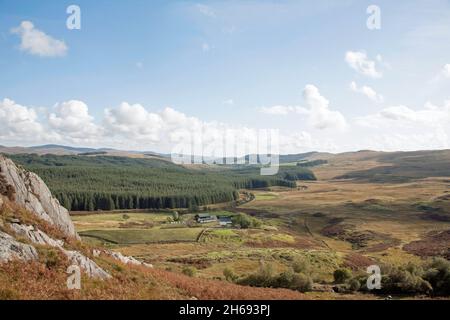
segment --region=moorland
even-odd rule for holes
[[[39,174],[62,203],[69,209],[78,232],[87,245],[107,247],[151,264],[158,270],[202,281],[215,281],[236,285],[243,290],[253,287],[302,292],[302,298],[321,299],[351,298],[376,299],[391,296],[402,298],[448,297],[450,285],[450,150],[437,151],[401,152],[390,153],[367,151],[338,154],[316,153],[282,156],[279,173],[272,177],[259,177],[257,167],[209,166],[177,166],[163,157],[120,157],[105,155],[9,155],[18,163]],[[382,289],[371,291],[366,288],[366,267],[379,264],[382,272]],[[212,217],[211,222],[199,222],[199,215]]]

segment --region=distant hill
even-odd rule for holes
[[[444,176],[450,176],[450,150],[430,150],[406,152],[385,152],[365,150],[335,154],[315,151],[295,154],[280,155],[279,160],[280,164],[323,163],[314,167],[313,171],[319,179],[340,179],[367,180],[374,182],[400,182],[418,178]],[[100,148],[76,147],[53,144],[47,144],[30,147],[12,147],[0,146],[0,153],[11,155],[26,154],[76,155],[92,157],[103,156],[156,159],[170,161],[170,154],[163,154],[151,151],[130,151],[107,148]],[[222,163],[223,158],[205,158],[206,163]],[[247,155],[238,159],[243,160],[247,163],[251,155]],[[235,162],[236,158],[227,158],[227,165]],[[190,167],[203,168],[199,165]]]
[[[347,173],[336,176],[337,179],[350,179],[374,182],[403,182],[411,180],[432,177],[450,177],[450,150],[432,150],[430,151],[392,152],[381,152],[365,151],[350,153],[340,154],[333,157],[332,162],[335,167],[350,163],[371,163],[370,167],[363,169],[355,168]]]
[[[146,157],[168,159],[172,156],[171,155],[149,151],[132,151],[120,150],[109,148],[98,148],[76,147],[53,144],[48,144],[44,145],[41,145],[29,147],[12,147],[0,146],[0,153],[9,154],[35,154],[42,155],[46,154],[63,155],[106,155],[132,157]],[[311,152],[294,154],[284,155],[280,155],[279,159],[280,163],[290,163],[320,159],[326,159],[334,155],[329,153]],[[216,162],[220,163],[222,159],[218,158],[205,158],[205,161],[212,163]],[[251,155],[246,155],[237,159],[241,160],[245,159],[247,162]],[[236,158],[228,158],[226,163],[233,163]]]
[[[118,156],[136,158],[142,158],[146,157],[157,158],[167,158],[167,155],[160,154],[153,152],[145,152],[120,150],[109,148],[99,148],[77,147],[53,144],[48,144],[44,145],[41,145],[29,147],[12,147],[0,146],[0,153],[9,155],[20,154],[33,154],[44,155],[48,154],[55,155],[79,155],[92,156],[101,155]]]
[[[33,153],[42,155],[44,154],[67,155],[73,155],[81,153],[93,152],[98,150],[91,148],[79,148],[61,145],[51,144],[46,145],[42,145],[29,147],[12,147],[0,146],[0,153],[9,154],[21,154],[28,153],[32,154]]]
[[[43,145],[30,147],[31,149],[38,150],[66,150],[67,152],[78,153],[85,153],[97,151],[97,149],[92,148],[74,147],[61,145],[51,144],[46,144],[48,145]]]

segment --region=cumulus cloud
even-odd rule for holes
[[[99,147],[111,147],[129,150],[151,150],[164,152],[187,151],[200,155],[222,157],[225,149],[228,156],[256,153],[259,145],[258,129],[213,121],[208,122],[168,107],[156,111],[152,111],[139,104],[123,103],[114,108],[109,108],[104,111],[103,121],[97,124],[89,113],[88,107],[83,101],[72,100],[56,104],[49,112],[20,105],[9,99],[4,99],[0,104],[0,144],[13,144],[61,143]],[[348,123],[340,112],[330,109],[330,103],[314,85],[307,85],[303,92],[306,107],[290,106],[276,106],[265,109],[273,114],[290,115],[299,115],[298,119],[304,118],[311,128],[322,129],[340,129],[350,126],[352,130],[322,130],[306,131],[280,128],[279,149],[282,154],[316,150],[337,152],[361,149],[394,150],[435,149],[449,147],[450,100],[439,106],[428,103],[418,110],[401,105],[387,107],[376,113],[357,118]],[[229,141],[245,142],[243,148],[231,145]],[[200,145],[201,149],[189,149],[194,145]]]
[[[53,129],[64,137],[76,142],[85,142],[98,140],[102,134],[102,129],[94,123],[94,118],[89,115],[88,107],[84,102],[76,100],[72,100],[55,105],[54,110],[55,112],[49,114],[48,123],[51,129]]]
[[[9,99],[0,100],[0,138],[15,141],[22,141],[39,140],[45,133],[44,129],[39,122],[37,112],[32,108],[20,105]]]
[[[354,92],[360,93],[364,95],[371,100],[377,102],[382,103],[384,100],[383,96],[379,94],[372,88],[368,86],[364,86],[360,87],[353,81],[350,85],[350,89]]]
[[[63,41],[55,39],[38,29],[36,29],[32,22],[28,21],[23,21],[20,26],[12,29],[12,33],[19,35],[21,39],[20,49],[33,55],[36,55],[44,57],[51,57],[64,56],[68,49],[66,45]]]
[[[296,132],[288,135],[282,136],[280,140],[282,144],[279,148],[283,151],[294,153],[295,152],[301,152],[309,150],[314,147],[313,139],[310,133],[303,131],[299,132]]]
[[[118,107],[105,109],[105,115],[104,120],[105,126],[111,136],[119,135],[123,135],[130,139],[145,140],[149,142],[155,142],[159,141],[159,131],[162,127],[162,120],[159,115],[148,111],[140,104],[134,104],[132,105],[126,102],[122,102]]]
[[[263,107],[259,108],[260,113],[283,116],[291,114],[296,114],[306,116],[309,125],[317,129],[328,129],[332,128],[337,129],[345,129],[347,125],[345,118],[340,112],[329,109],[329,101],[321,95],[318,88],[315,85],[307,84],[303,91],[303,97],[307,107],[295,106],[277,105],[269,107]]]
[[[274,115],[287,115],[291,113],[295,113],[304,114],[308,112],[306,109],[299,106],[294,106],[274,105],[276,106],[267,107],[263,107],[259,108],[259,111],[265,114]]]
[[[450,64],[446,64],[446,66],[445,64],[442,70],[441,73],[445,78],[450,78]]]
[[[350,67],[359,73],[366,76],[373,78],[381,78],[383,74],[377,70],[376,63],[374,60],[370,60],[365,52],[361,51],[348,51],[345,56],[345,60]],[[377,60],[380,61],[381,57],[382,56],[378,56]]]
[[[428,131],[424,132],[391,133],[393,134],[378,133],[371,135],[369,139],[365,139],[363,146],[364,149],[391,151],[403,151],[428,150],[449,149],[449,136],[441,126]]]
[[[423,108],[418,110],[414,110],[406,106],[401,105],[388,107],[375,114],[357,118],[356,123],[363,126],[379,128],[384,127],[391,127],[392,125],[404,127],[408,127],[418,129],[421,127],[425,126],[434,128],[438,126],[448,126],[450,119],[450,100],[445,102],[443,106],[437,106],[427,102]]]
[[[346,121],[344,117],[340,112],[336,111],[330,110],[329,105],[329,101],[324,97],[320,94],[319,90],[316,86],[308,84],[303,91],[303,95],[306,105],[309,107],[308,112],[308,120],[310,124],[314,127],[318,129],[330,129],[328,128],[344,129],[347,125]]]

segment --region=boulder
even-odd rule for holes
[[[79,266],[89,277],[93,278],[106,279],[111,278],[111,275],[98,266],[94,261],[77,251],[70,251],[62,249],[64,254],[67,256],[71,263]]]
[[[79,239],[74,226],[70,218],[68,210],[61,206],[58,200],[52,196],[51,192],[41,178],[35,174],[15,165],[13,161],[1,155],[0,156],[0,190],[13,201],[27,209],[42,219],[57,227],[67,235],[75,237]]]
[[[98,266],[94,261],[77,251],[67,250],[63,248],[64,242],[61,240],[56,240],[52,238],[42,231],[30,226],[19,224],[9,224],[10,228],[16,233],[16,235],[24,237],[31,241],[32,243],[42,245],[46,245],[57,248],[63,252],[72,264],[76,264],[90,277],[95,278],[106,279],[111,277],[108,273]]]
[[[26,238],[35,244],[44,245],[48,245],[54,247],[58,247],[62,248],[64,241],[58,240],[53,239],[43,232],[30,225],[30,226],[14,223],[9,224],[10,228],[14,231],[16,235]]]
[[[26,261],[33,260],[38,260],[38,255],[37,251],[33,246],[21,243],[17,241],[11,236],[1,231],[0,232],[0,262],[8,262],[15,259],[26,260]]]
[[[140,265],[151,268],[153,268],[153,266],[154,265],[143,262],[142,262],[130,256],[126,256],[119,252],[109,251],[111,250],[105,250],[104,253],[109,256],[115,259],[116,260],[121,262],[125,264]]]

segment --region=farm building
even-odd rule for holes
[[[232,224],[232,220],[230,216],[221,216],[218,218],[220,226],[226,227],[227,226],[231,226]]]
[[[217,217],[209,214],[198,214],[195,216],[195,220],[199,223],[206,223],[213,222],[217,221]]]

